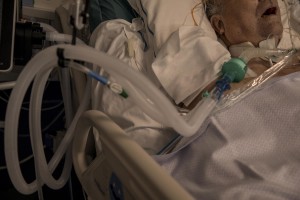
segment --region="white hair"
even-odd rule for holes
[[[224,0],[202,0],[202,1],[205,6],[205,11],[208,18],[209,20],[213,15],[221,13],[223,6],[222,1]]]

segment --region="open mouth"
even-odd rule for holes
[[[268,17],[266,16],[276,15],[277,11],[277,8],[276,7],[273,7],[269,8],[263,13],[262,17]]]

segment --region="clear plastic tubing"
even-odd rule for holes
[[[218,104],[219,108],[217,110],[227,107],[232,105],[239,100],[248,95],[256,88],[264,83],[275,75],[292,61],[297,52],[297,50],[293,50],[286,54],[282,60],[271,67],[265,71],[260,75],[256,78],[251,81],[245,86],[236,90],[222,98],[221,103]]]
[[[56,47],[51,47],[38,53],[27,65],[20,74],[17,82],[11,94],[7,108],[5,124],[5,140],[4,144],[5,148],[5,157],[8,169],[8,172],[12,182],[17,190],[21,193],[26,194],[31,194],[38,190],[38,185],[36,181],[29,184],[25,181],[19,166],[18,149],[18,122],[23,99],[27,90],[35,76],[42,70],[49,70],[57,65]],[[83,111],[87,109],[89,101],[89,89],[86,89],[86,93],[84,99],[77,112],[72,123],[60,145],[49,163],[48,167],[50,172],[53,172],[66,152],[72,140],[74,130],[78,120]],[[43,148],[39,147],[33,149],[37,156],[37,152],[43,152]],[[43,182],[51,182],[51,177],[47,180],[39,179]],[[41,98],[42,98],[42,94],[35,94]],[[42,144],[41,142],[32,140],[33,142]],[[69,161],[69,166],[72,164],[70,159]],[[55,184],[53,184],[53,188],[57,188]]]
[[[140,73],[119,60],[113,57],[87,46],[57,45],[48,48],[40,52],[29,62],[20,75],[15,87],[12,92],[11,97],[7,107],[5,126],[5,155],[9,174],[13,183],[19,192],[26,194],[31,194],[37,190],[37,186],[36,182],[29,184],[26,183],[23,177],[19,166],[17,138],[18,126],[17,122],[19,118],[21,106],[25,93],[31,82],[40,70],[50,70],[57,62],[56,51],[58,47],[64,49],[64,58],[80,60],[93,63],[103,67],[105,71],[114,76],[125,89],[133,101],[142,108],[144,112],[154,119],[172,128],[183,136],[191,136],[197,132],[205,119],[209,115],[216,105],[216,101],[211,98],[205,98],[189,115],[185,120],[178,112],[174,105],[169,100],[153,83]],[[81,105],[72,123],[58,149],[49,163],[47,168],[44,160],[39,169],[43,174],[42,181],[49,184],[53,188],[58,188],[60,184],[51,177],[51,174],[59,163],[68,148],[73,136],[72,136],[78,119],[85,107]],[[34,151],[41,151],[41,141],[37,133],[33,142],[40,144],[34,147]],[[42,87],[35,92],[35,98],[41,98]],[[87,100],[84,102],[88,102],[89,94],[84,96]],[[32,122],[32,127],[37,124]],[[40,126],[33,129],[39,130]],[[36,105],[40,105],[40,102],[36,102]],[[38,81],[44,82],[42,78]],[[35,119],[39,118],[37,113]],[[36,84],[44,85],[45,84],[37,83]],[[46,168],[48,171],[42,171]]]
[[[68,180],[70,173],[72,165],[72,160],[69,153],[67,157],[66,155],[64,168],[61,176],[57,181],[52,177],[53,169],[49,171],[43,148],[42,134],[41,127],[41,114],[42,100],[43,92],[49,76],[52,70],[53,69],[49,69],[45,72],[43,70],[38,73],[34,81],[30,102],[29,119],[30,124],[29,124],[33,150],[36,164],[38,173],[40,177],[38,177],[42,183],[46,183],[50,188],[55,189],[59,189],[63,187]]]
[[[71,43],[72,41],[72,35],[58,33],[56,32],[46,32],[46,40],[49,41],[56,42],[60,42]],[[78,38],[76,38],[76,44],[82,45],[86,45],[83,41]]]
[[[255,48],[253,47],[248,49],[243,52],[242,53],[239,57],[240,58],[246,63],[247,63],[253,58],[258,57],[275,56],[279,56],[287,53],[289,51],[285,50],[277,49],[273,49]]]
[[[203,109],[199,109],[191,116],[190,121],[186,121],[180,116],[175,107],[163,93],[149,80],[139,72],[133,69],[119,60],[100,52],[98,52],[91,48],[87,47],[79,47],[75,48],[71,46],[65,46],[65,57],[72,59],[78,59],[100,65],[120,83],[125,89],[134,102],[147,114],[154,119],[166,125],[175,129],[180,134],[184,136],[191,136],[197,132],[203,121],[203,115],[206,119],[207,113],[203,105]],[[213,101],[205,101],[205,104],[212,104]],[[189,123],[194,122],[196,123]]]
[[[191,136],[197,132],[203,122],[216,104],[216,100],[209,98],[205,98],[193,111],[186,120],[180,116],[177,110],[169,100],[153,83],[140,73],[114,57],[109,56],[90,47],[84,46],[62,45],[56,45],[48,48],[40,52],[29,62],[20,75],[11,95],[7,108],[5,124],[5,156],[9,174],[12,181],[18,191],[24,194],[30,194],[36,191],[38,187],[36,182],[27,184],[22,175],[19,164],[17,139],[18,131],[18,121],[20,113],[22,101],[31,82],[39,72],[39,76],[44,76],[43,73],[55,66],[57,62],[56,52],[58,47],[64,49],[64,58],[80,60],[87,62],[91,62],[103,67],[108,73],[114,76],[123,87],[127,90],[129,97],[139,105],[144,112],[154,119],[174,129],[183,136]],[[78,110],[71,125],[67,132],[58,149],[50,161],[47,168],[45,164],[45,159],[41,158],[43,164],[39,164],[39,172],[43,172],[43,176],[40,180],[48,184],[53,188],[57,188],[62,185],[60,181],[55,181],[51,174],[57,166],[70,145],[75,127],[82,112],[87,108],[89,97],[89,89],[86,89],[85,99]],[[36,105],[41,106],[42,91],[45,83],[44,77],[37,79],[36,86],[34,86],[33,97]],[[41,147],[42,142],[40,137],[38,131],[34,131],[35,136],[32,143],[36,143],[33,149],[38,157],[41,155],[38,151],[42,152]],[[36,115],[34,119],[39,119],[40,107],[36,111],[31,111]],[[38,126],[33,120],[30,127]],[[35,127],[36,130],[40,130],[40,127]],[[69,168],[67,164],[66,168]],[[62,177],[62,180],[66,177]]]

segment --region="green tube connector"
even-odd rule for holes
[[[244,79],[247,70],[247,66],[245,62],[240,58],[233,58],[229,60],[230,61],[224,63],[221,71],[224,76],[225,74],[230,78],[232,82],[239,82]]]

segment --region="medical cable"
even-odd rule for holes
[[[0,90],[4,90],[11,89],[15,86],[16,82],[14,81],[9,81],[11,82],[6,82],[0,83]]]
[[[47,126],[42,129],[42,132],[44,132],[48,130],[54,123],[58,121],[59,118],[63,116],[64,112],[64,109],[60,111],[51,122],[48,123]]]
[[[51,101],[52,100],[45,100],[47,101],[43,101],[44,106],[46,104],[51,104],[55,103],[56,105],[51,106],[47,107],[43,107],[41,111],[44,112],[53,110],[63,105],[63,101],[59,100],[55,100]],[[25,107],[26,104],[29,104],[29,102],[23,102],[22,105],[25,105],[20,108],[25,111],[29,111],[29,108]],[[1,100],[6,103],[8,103],[9,100],[4,98],[5,97],[1,97],[0,95],[0,100]]]
[[[19,164],[23,164],[30,160],[30,159],[34,158],[34,157],[33,153],[32,155],[30,155],[20,161],[19,160]],[[7,170],[7,166],[0,166],[0,170]],[[43,147],[46,148],[46,146]]]
[[[198,3],[192,8],[191,13],[193,21],[195,26],[199,26],[197,25],[201,24],[201,22],[198,24],[196,21],[194,14],[195,10],[198,6],[202,4],[202,2],[201,2],[199,3]]]

